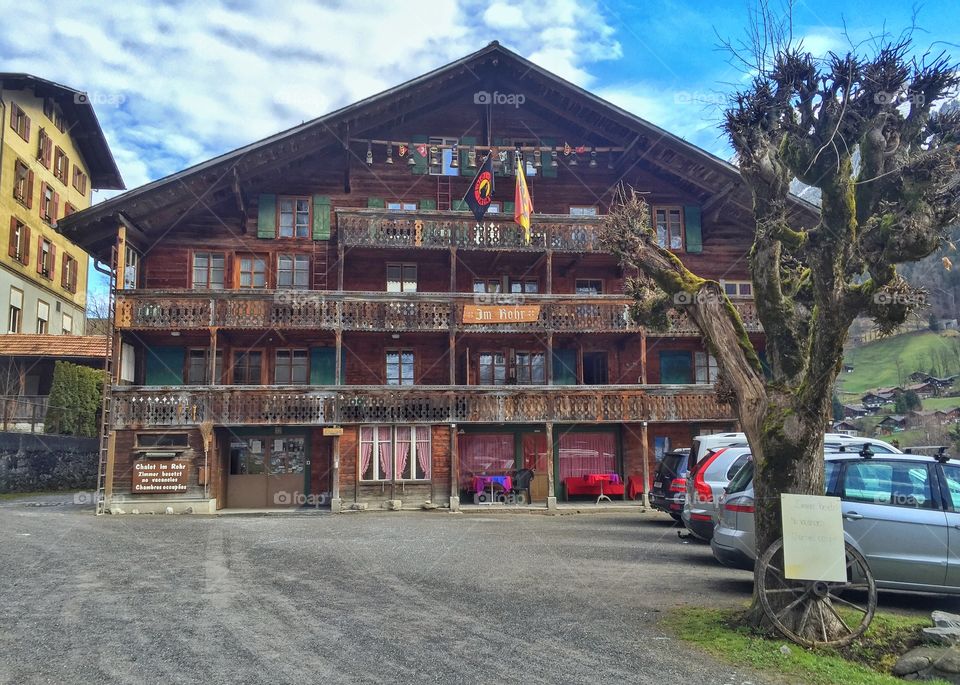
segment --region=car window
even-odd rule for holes
[[[679,476],[683,475],[687,470],[688,454],[668,453],[664,457],[661,463],[662,467],[669,473]]]
[[[742,455],[735,460],[728,469],[726,473],[726,480],[731,482],[745,464],[750,461],[751,455],[748,453]]]
[[[748,460],[740,469],[725,490],[731,493],[742,492],[749,486],[753,478],[754,468],[752,458],[748,456]]]
[[[835,492],[837,488],[836,478],[839,472],[839,463],[832,461],[825,461],[825,479],[826,493],[831,494]]]
[[[926,465],[913,462],[890,462],[871,460],[847,462],[843,480],[842,497],[847,500],[876,504],[899,506],[914,508],[933,508],[929,471]]]
[[[960,466],[949,464],[943,464],[943,469],[953,511],[960,511]]]

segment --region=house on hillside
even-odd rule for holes
[[[855,419],[872,414],[875,410],[868,409],[867,407],[862,404],[857,404],[853,405],[849,404],[843,404],[843,414],[845,419]]]
[[[895,395],[891,392],[884,392],[874,391],[864,394],[861,398],[862,405],[869,411],[874,412],[887,404],[891,404],[895,402]]]
[[[938,388],[934,383],[927,381],[916,383],[904,387],[904,392],[915,392],[919,398],[924,399],[930,398],[938,393]]]
[[[906,416],[902,415],[888,415],[876,425],[881,434],[885,435],[889,435],[893,433],[901,432],[905,430],[908,422]]]
[[[337,511],[354,506],[388,509],[527,500],[548,508],[575,493],[620,496],[649,482],[657,445],[688,446],[700,432],[736,430],[735,415],[716,396],[717,365],[695,324],[679,315],[665,331],[633,318],[625,284],[633,274],[602,248],[598,233],[620,183],[643,191],[658,241],[703,277],[720,279],[759,351],[765,342],[754,308],[747,259],[753,238],[750,194],[736,168],[494,43],[474,53],[365,100],[104,201],[61,222],[60,229],[102,260],[117,256],[116,331],[120,356],[111,387],[110,460],[105,505],[144,510],[289,507],[314,502]],[[514,222],[517,171],[526,174],[534,209],[528,230]],[[794,226],[815,224],[817,209],[797,197],[788,204]],[[479,220],[464,200],[469,188],[488,208]],[[141,474],[175,472],[167,488]],[[522,106],[507,106],[501,99],[522,92]]]
[[[917,371],[910,374],[906,379],[913,383],[918,383],[927,382],[931,380],[932,376],[925,372],[921,371]]]
[[[852,436],[858,436],[861,434],[857,425],[851,421],[845,419],[845,420],[833,422],[831,425],[831,432],[835,433],[839,433]]]
[[[948,413],[942,410],[915,410],[908,413],[908,423],[911,428],[931,428],[946,425],[951,422]]]

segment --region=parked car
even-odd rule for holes
[[[653,508],[671,515],[675,520],[679,521],[683,505],[683,500],[691,450],[687,449],[677,449],[666,453],[656,468],[649,499]]]
[[[698,462],[691,469],[687,476],[684,502],[681,517],[685,526],[697,538],[708,541],[712,538],[717,504],[728,484],[740,470],[751,458],[750,447],[721,447],[711,450]]]
[[[845,538],[865,556],[879,588],[955,594],[960,594],[960,469],[960,463],[932,457],[880,451],[871,445],[875,454],[867,459],[852,452],[827,454],[826,459],[826,493],[840,498]],[[711,545],[717,559],[728,565],[752,569],[756,554],[754,547],[752,465],[746,465],[731,483]]]

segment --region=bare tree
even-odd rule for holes
[[[720,398],[732,403],[752,450],[755,464],[756,536],[758,555],[780,536],[780,493],[824,494],[823,430],[849,327],[857,316],[869,316],[883,333],[900,326],[924,298],[897,273],[895,264],[922,258],[938,248],[944,231],[960,214],[958,160],[960,153],[960,115],[937,112],[934,104],[957,87],[957,72],[944,55],[911,59],[911,38],[885,40],[864,56],[856,51],[819,61],[791,40],[789,23],[764,14],[765,35],[754,41],[763,45],[750,86],[735,96],[723,123],[737,155],[742,177],[752,194],[755,225],[750,264],[757,312],[765,333],[766,376],[742,322],[718,283],[694,275],[671,251],[659,245],[644,200],[635,191],[623,191],[619,206],[605,221],[607,246],[641,275],[629,284],[638,315],[663,324],[668,307],[684,309],[703,333],[721,369]],[[817,224],[804,228],[791,219],[790,182],[795,178],[821,191],[821,210]],[[809,637],[841,634],[835,619],[801,621],[797,611],[787,613],[786,623]],[[756,600],[750,620],[762,624],[762,613]],[[824,606],[823,617],[834,615]]]

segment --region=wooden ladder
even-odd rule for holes
[[[437,177],[437,210],[451,210],[451,184],[449,176],[441,175]]]
[[[115,349],[114,340],[115,334],[116,296],[119,260],[119,250],[123,247],[119,239],[112,248],[108,289],[107,336],[106,351],[103,368],[104,372],[101,411],[99,457],[97,481],[97,490],[95,496],[95,511],[98,516],[107,513],[106,488],[110,467],[110,452],[112,448],[112,391],[115,356],[119,354],[119,349]]]

